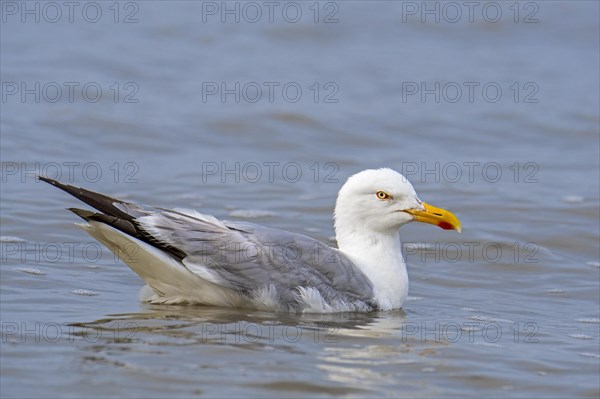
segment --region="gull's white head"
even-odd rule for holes
[[[340,190],[337,199],[335,211],[335,229],[337,235],[361,230],[378,233],[389,234],[396,233],[401,226],[412,221],[416,221],[434,224],[444,229],[461,230],[460,222],[451,212],[429,205],[419,199],[411,183],[401,174],[389,168],[362,171],[350,177]]]

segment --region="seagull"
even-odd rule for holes
[[[242,221],[226,221],[188,209],[148,208],[44,177],[38,178],[61,189],[94,208],[97,212],[75,208],[68,209],[86,221],[77,225],[108,248],[147,283],[140,292],[140,301],[156,304],[192,304],[274,311],[315,313],[384,311],[401,308],[408,295],[408,276],[401,250],[399,227],[413,221],[437,225],[443,229],[461,231],[461,224],[454,214],[421,201],[410,182],[401,174],[389,168],[365,170],[349,177],[338,193],[334,214],[334,225],[338,249],[306,236]]]

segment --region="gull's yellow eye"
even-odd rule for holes
[[[391,196],[385,192],[380,190],[381,191],[377,191],[376,194],[377,198],[381,200],[387,200],[392,199],[392,196]]]

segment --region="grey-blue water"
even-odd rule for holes
[[[472,2],[214,2],[2,2],[0,65],[2,88],[1,111],[1,397],[19,397],[596,397],[600,394],[599,113],[599,5],[595,1]],[[244,219],[305,234],[333,244],[332,212],[337,191],[348,176],[363,169],[386,166],[405,173],[423,200],[453,211],[463,222],[463,234],[412,223],[401,230],[411,283],[409,299],[400,311],[363,314],[297,315],[182,306],[148,306],[137,301],[142,282],[129,268],[73,225],[77,218],[64,208],[80,205],[73,198],[35,179],[37,173],[148,205],[190,207],[221,218]]]

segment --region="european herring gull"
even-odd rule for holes
[[[112,251],[147,283],[140,293],[140,300],[152,303],[176,304],[182,303],[279,311],[326,313],[330,312],[388,310],[400,308],[408,295],[408,277],[401,249],[399,227],[412,221],[434,224],[444,229],[461,230],[460,221],[450,212],[427,204],[419,199],[412,185],[402,174],[388,168],[366,170],[351,176],[339,191],[334,211],[334,224],[338,248],[334,248],[307,236],[240,221],[228,221],[187,209],[147,208],[44,177],[40,179],[62,189],[100,212],[68,208],[87,222],[78,225]]]

